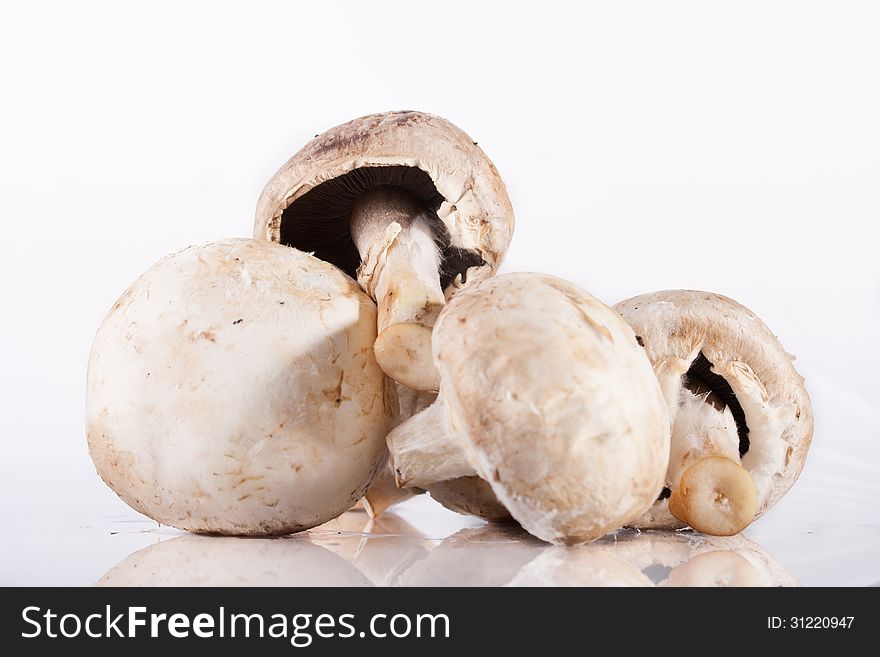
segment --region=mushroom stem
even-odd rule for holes
[[[418,491],[411,488],[404,489],[398,488],[393,471],[390,467],[383,467],[372,483],[361,501],[363,506],[370,518],[375,518],[381,515],[385,510],[418,494]]]
[[[672,491],[669,501],[670,512],[679,520],[704,533],[715,535],[730,535],[740,532],[751,523],[757,511],[755,487],[750,475],[741,465],[739,453],[739,438],[733,414],[714,393],[704,386],[692,384],[682,388],[678,411],[673,425],[670,463],[667,475]]]
[[[431,226],[432,216],[417,199],[402,189],[388,185],[380,185],[361,196],[354,204],[351,216],[351,234],[362,260],[358,273],[358,282],[378,303],[378,336],[374,345],[376,360],[384,372],[400,383],[419,390],[438,390],[439,375],[431,360],[431,329],[445,301],[440,282],[441,256]]]
[[[461,437],[456,432],[448,416],[448,411],[442,393],[433,404],[393,430],[386,439],[398,487],[423,487],[433,483],[468,476],[475,476],[476,472],[467,459]]]
[[[671,441],[670,460],[667,475],[668,482],[673,489],[677,488],[683,472],[701,458],[709,456],[721,456],[739,464],[740,458],[738,450],[739,440],[735,420],[730,410],[712,393],[708,389],[692,386],[681,388],[677,412],[674,418]]]
[[[679,486],[673,490],[669,500],[669,510],[674,516],[694,529],[710,535],[727,536],[739,533],[752,522],[757,512],[756,492],[753,480],[747,471],[739,464],[727,458],[711,456],[700,459],[682,474]]]

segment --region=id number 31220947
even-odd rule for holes
[[[767,619],[767,625],[768,629],[848,629],[852,628],[855,616],[794,616],[786,618],[775,616],[769,616]]]

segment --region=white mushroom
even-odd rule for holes
[[[633,524],[640,528],[675,528],[687,525],[709,534],[728,535],[741,531],[782,497],[794,483],[802,469],[811,440],[813,423],[810,401],[802,379],[776,337],[757,316],[731,299],[707,292],[681,290],[651,293],[626,300],[614,306],[640,337],[664,391],[674,423],[665,492],[648,513]]]
[[[439,481],[477,475],[489,483],[498,500],[523,527],[542,540],[558,543],[578,543],[592,540],[642,515],[660,491],[668,459],[669,421],[665,403],[649,363],[630,328],[611,309],[570,283],[541,274],[511,274],[483,281],[453,297],[438,319],[433,336],[434,361],[441,374],[441,393],[433,405],[399,426],[387,438],[399,485],[423,487]]]
[[[430,332],[439,310],[455,289],[495,273],[505,253],[513,231],[513,214],[503,182],[486,155],[469,136],[444,119],[424,113],[407,111],[368,115],[319,134],[287,162],[268,183],[259,200],[253,236],[292,246],[335,264],[357,280],[379,306],[376,357],[382,369],[400,383],[422,390],[437,390],[439,379],[430,357]]]
[[[100,477],[129,505],[161,523],[196,532],[256,535],[289,533],[318,525],[341,514],[360,498],[387,457],[384,440],[396,410],[395,392],[373,358],[376,306],[353,281],[331,265],[293,249],[255,240],[231,239],[190,248],[163,259],[140,278],[117,301],[97,333],[90,358],[87,388],[87,430],[90,451]]]

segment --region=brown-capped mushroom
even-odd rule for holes
[[[494,273],[506,252],[514,227],[512,209],[502,179],[486,155],[468,135],[441,117],[412,111],[401,111],[365,116],[321,133],[292,157],[267,184],[258,203],[254,232],[255,237],[292,246],[333,264],[355,278],[378,305],[378,335],[374,349],[381,368],[398,382],[420,390],[437,390],[439,381],[430,356],[430,330],[445,300],[457,289]]]
[[[373,358],[376,306],[353,281],[332,265],[293,249],[251,239],[231,239],[185,249],[160,261],[136,281],[115,304],[98,331],[89,362],[86,411],[89,448],[98,473],[127,504],[159,522],[195,532],[256,535],[289,533],[313,527],[339,515],[360,499],[387,457],[384,440],[396,411],[395,391]]]
[[[399,485],[424,487],[435,482],[476,475],[487,481],[500,502],[525,529],[543,540],[558,543],[578,543],[592,540],[642,515],[660,492],[668,460],[669,416],[655,375],[631,328],[608,307],[570,283],[542,274],[511,274],[489,279],[456,294],[439,316],[433,335],[434,361],[441,375],[440,397],[433,405],[394,429],[387,439]]]
[[[689,525],[707,534],[728,535],[739,532],[778,501],[793,484],[802,470],[812,436],[813,422],[809,396],[790,356],[763,322],[749,310],[729,298],[706,292],[678,290],[649,293],[621,302],[614,307],[638,334],[664,391],[673,421],[670,461],[665,490],[650,511],[633,525],[644,528],[673,528]]]

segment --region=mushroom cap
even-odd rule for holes
[[[433,499],[449,510],[465,515],[472,515],[494,522],[511,522],[512,518],[509,512],[498,500],[488,482],[477,476],[465,476],[433,483],[426,488]]]
[[[466,455],[479,476],[488,481],[500,502],[527,531],[548,542],[575,543],[593,540],[637,518],[648,509],[661,490],[668,461],[669,423],[666,405],[650,365],[631,328],[607,306],[569,282],[547,275],[520,273],[491,278],[458,293],[442,311],[434,330],[433,351],[453,431],[461,433]]]
[[[396,411],[396,396],[374,359],[372,346],[376,336],[376,306],[351,279],[331,265],[290,248],[249,239],[230,239],[189,248],[167,257],[143,274],[117,301],[98,330],[89,361],[86,414],[89,449],[100,477],[129,505],[161,523],[196,532],[251,535],[284,534],[315,526],[341,514],[360,498],[387,457],[384,439]]]
[[[779,500],[792,486],[803,468],[813,431],[813,419],[810,401],[803,379],[793,367],[794,357],[786,352],[770,329],[747,308],[724,296],[701,291],[671,290],[641,295],[621,302],[614,307],[639,335],[664,391],[674,421],[682,377],[702,354],[711,366],[711,373],[725,378],[742,409],[748,430],[748,450],[742,455],[742,464],[754,480],[759,516]],[[642,528],[676,528],[684,525],[669,513],[667,499],[659,500],[634,526]]]
[[[282,242],[285,210],[321,184],[358,170],[379,169],[368,173],[370,180],[349,180],[356,187],[393,182],[406,186],[434,210],[448,232],[449,249],[445,255],[474,251],[478,258],[464,258],[464,266],[473,265],[463,280],[444,280],[445,287],[469,284],[495,273],[505,255],[514,229],[513,211],[504,184],[492,162],[470,137],[451,123],[437,116],[413,111],[396,111],[365,116],[335,127],[317,136],[290,159],[267,183],[257,205],[254,234],[257,239]],[[329,226],[327,230],[343,231],[338,237],[350,255],[354,246],[347,233],[348,226]],[[354,253],[336,264],[353,276],[358,263],[350,260],[358,254]],[[401,179],[395,168],[409,167]],[[348,216],[343,206],[340,211],[343,220]]]

